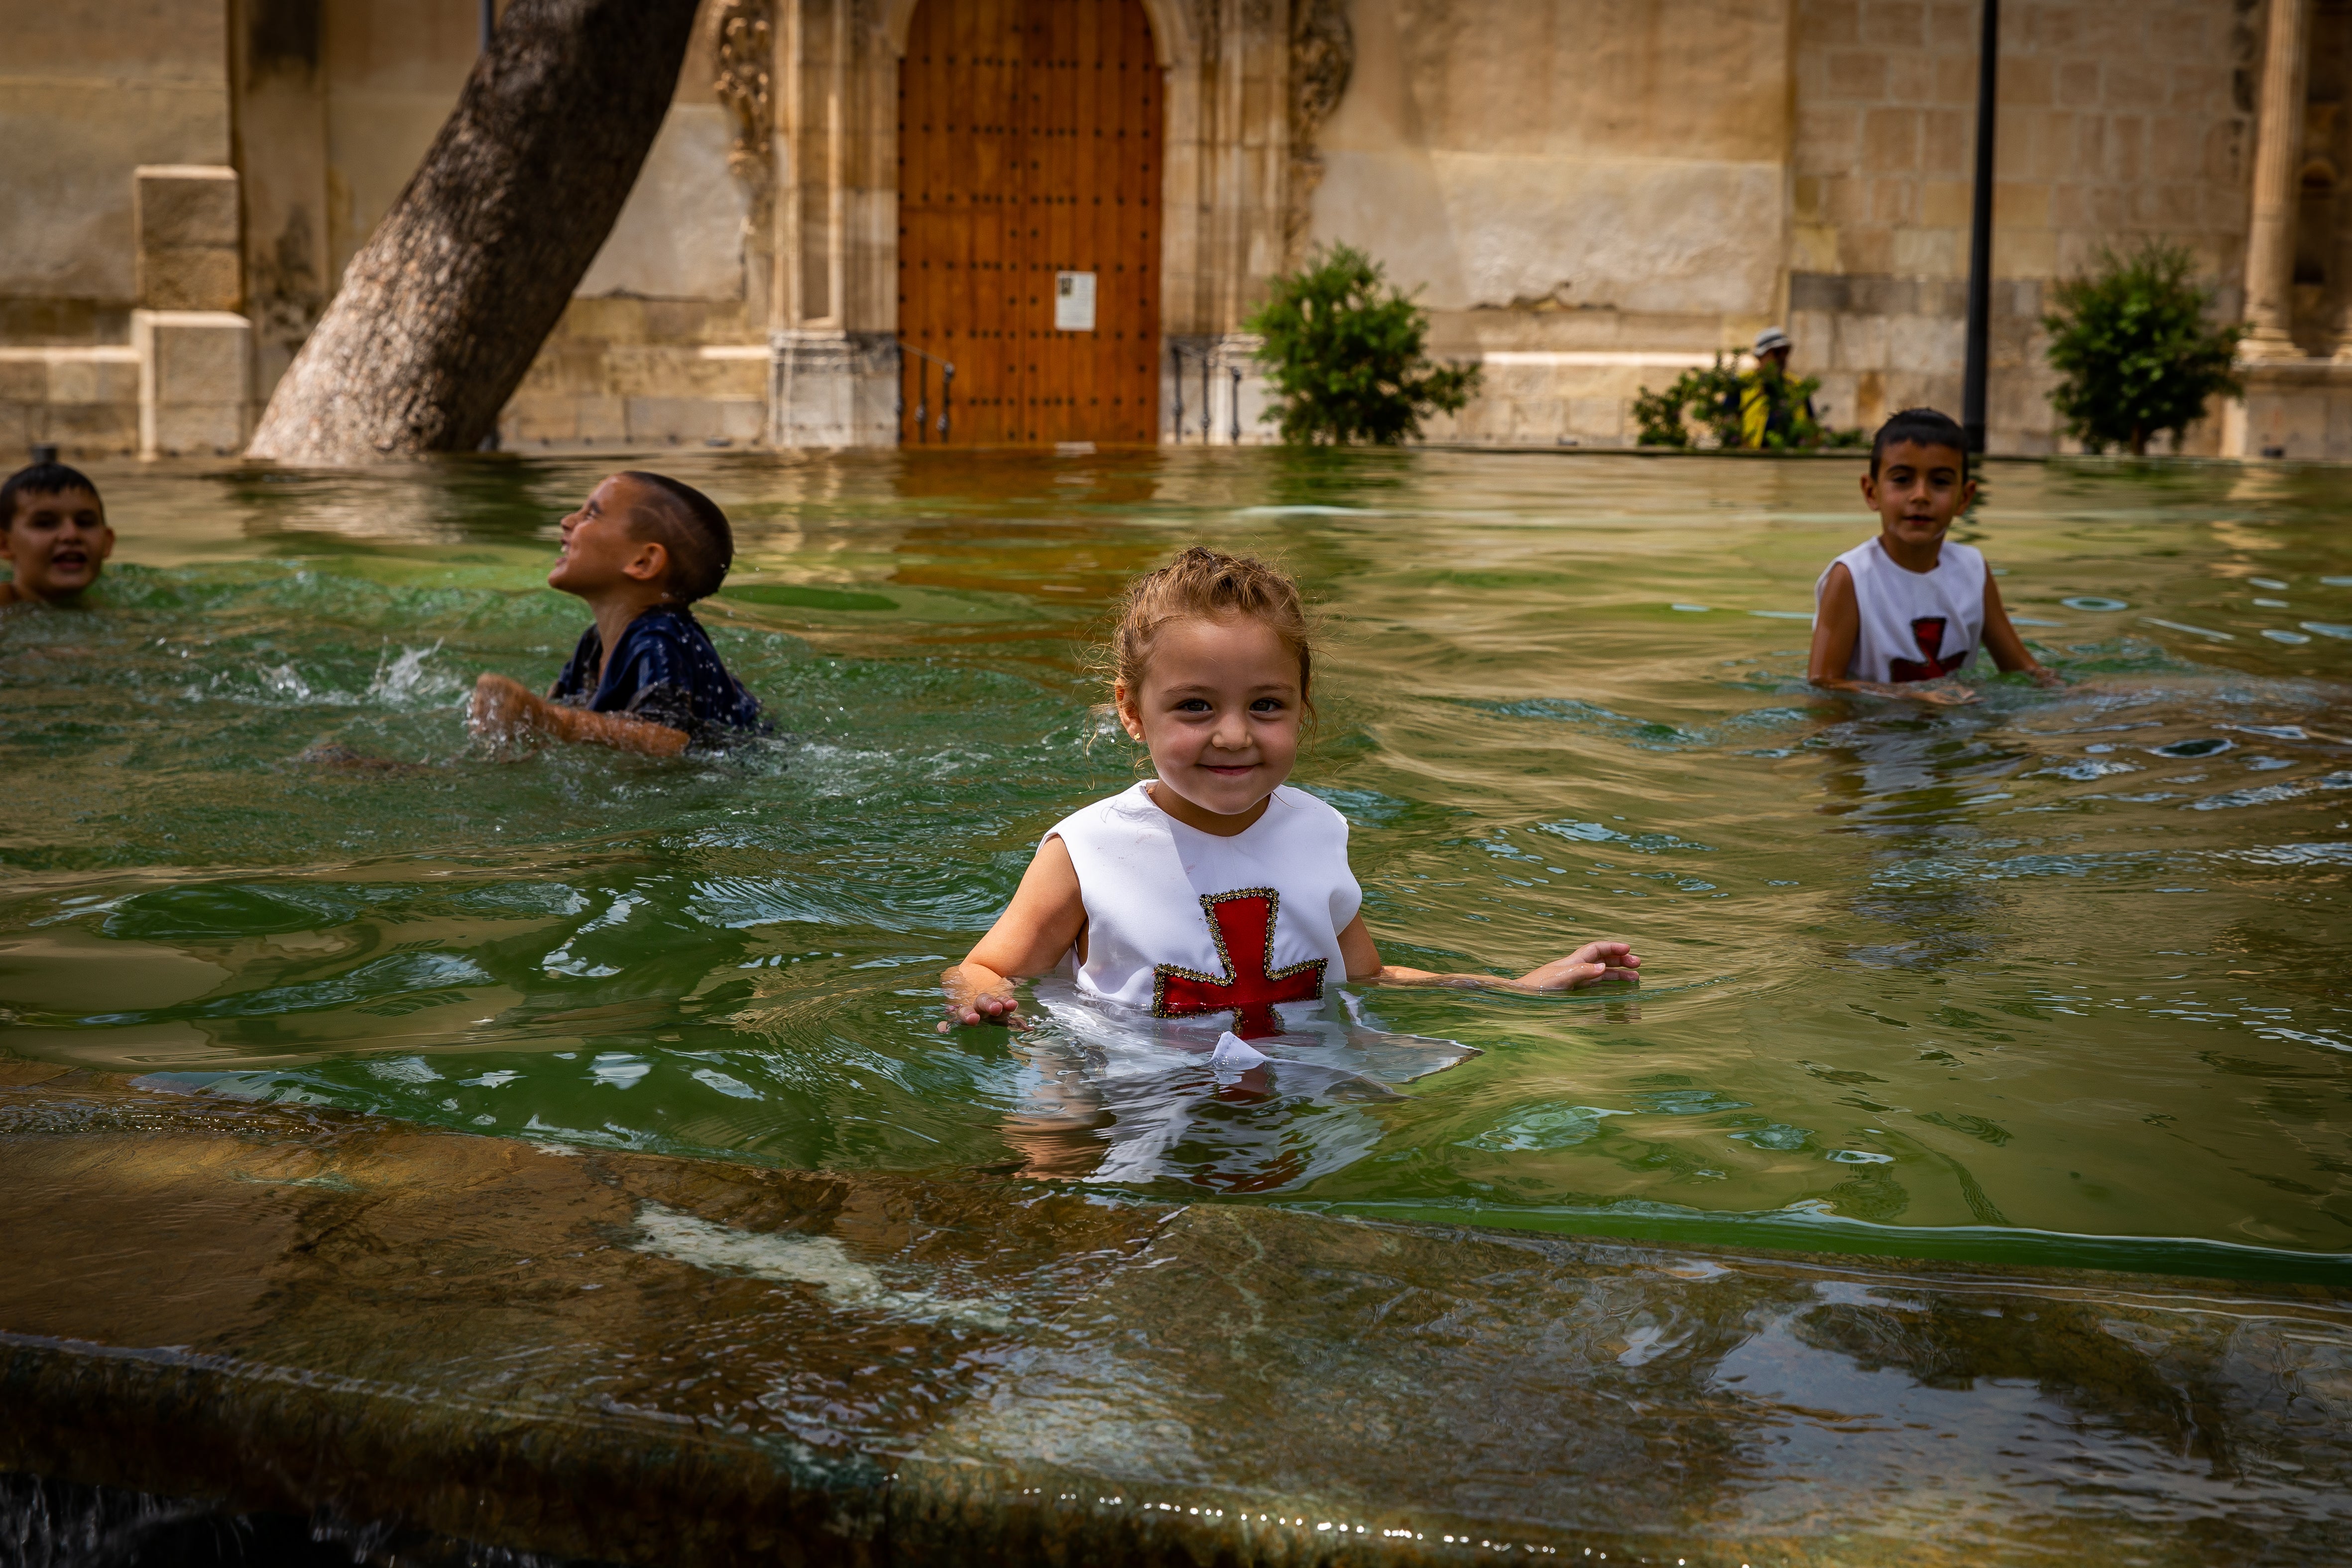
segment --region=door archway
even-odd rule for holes
[[[904,445],[1049,445],[1056,442],[1150,443],[1158,437],[1163,85],[1142,0],[920,0],[910,20],[898,85],[898,333],[902,345],[900,438]],[[955,365],[951,393],[945,390],[944,363]]]

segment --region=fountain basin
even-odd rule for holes
[[[493,1547],[620,1563],[1451,1563],[1529,1555],[1678,1563],[2247,1563],[2323,1558],[2352,1524],[2352,1303],[2341,1289],[1668,1247],[1343,1219],[1268,1206],[1158,1204],[974,1174],[802,1172],[469,1135],[350,1112],[180,1093],[52,1064],[0,1062],[0,1173],[16,1195],[0,1312],[0,1468],[264,1511],[388,1521]]]

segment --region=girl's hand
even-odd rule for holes
[[[1072,952],[1085,927],[1086,915],[1076,868],[1066,843],[1056,835],[1042,844],[1006,910],[962,963],[941,973],[947,1018],[937,1026],[942,1034],[958,1026],[992,1025],[1026,1029],[1031,1021],[1021,1016],[1011,978],[1045,974]]]
[[[1570,990],[1605,981],[1638,981],[1641,961],[1623,942],[1596,942],[1588,943],[1568,956],[1529,972],[1517,984],[1535,990]]]
[[[946,1018],[937,1026],[938,1033],[948,1033],[952,1027],[985,1025],[1026,1028],[1030,1021],[1020,1015],[1018,999],[1005,977],[971,962],[942,972]]]

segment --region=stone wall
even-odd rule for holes
[[[130,452],[140,441],[139,363],[131,341],[132,312],[142,302],[142,280],[184,309],[192,288],[208,304],[236,301],[234,256],[220,277],[215,206],[171,203],[184,188],[148,190],[151,244],[142,253],[138,170],[150,165],[192,166],[226,176],[230,147],[224,21],[220,6],[161,0],[102,5],[96,0],[58,0],[9,8],[0,110],[0,141],[9,151],[0,171],[0,448],[9,459],[37,441],[83,453]],[[164,236],[195,240],[190,254],[165,254]]]
[[[770,355],[763,335],[747,326],[740,301],[644,298],[618,293],[574,299],[500,418],[501,442],[511,450],[585,446],[750,445],[765,436]]]
[[[1556,0],[1352,0],[1355,69],[1347,93],[1318,138],[1326,174],[1314,197],[1312,238],[1365,248],[1433,310],[1433,349],[1446,358],[1486,360],[1486,392],[1459,417],[1433,425],[1434,437],[1499,442],[1612,444],[1631,438],[1625,408],[1643,385],[1747,343],[1781,310],[1789,114],[1787,0],[1624,0],[1573,5]]]
[[[186,0],[131,5],[59,0],[13,17],[0,130],[16,151],[0,177],[0,442],[12,450],[47,441],[71,453],[234,451],[331,295],[333,281],[398,195],[453,106],[479,48],[477,0]],[[645,174],[569,312],[501,422],[507,438],[524,445],[644,445],[759,438],[767,416],[767,323],[746,310],[748,190],[730,169],[734,139],[714,94],[716,21],[724,0],[712,0]]]
[[[0,145],[5,145],[5,200],[0,200],[0,341],[17,346],[126,342],[129,310],[136,301],[133,171],[142,165],[228,163],[230,144],[223,7],[156,0],[102,5],[97,0],[47,0],[7,8],[4,94],[0,92]]]
[[[1320,241],[1361,245],[1433,310],[1435,352],[1486,364],[1483,394],[1433,438],[1516,444],[1628,442],[1633,397],[1785,321],[1833,424],[1866,426],[1899,405],[1958,406],[1974,113],[1978,0],[1144,0],[1166,77],[1162,321],[1169,342],[1213,363],[1212,438],[1231,440],[1241,326],[1273,275]],[[0,124],[15,154],[0,171],[0,441],[128,451],[141,441],[133,310],[239,315],[248,325],[245,381],[207,390],[152,374],[145,384],[188,416],[145,418],[146,430],[222,433],[222,408],[266,400],[359,246],[398,194],[453,103],[478,49],[474,0],[55,0],[13,17]],[[672,111],[614,231],[502,420],[501,439],[520,447],[887,442],[895,428],[897,62],[917,0],[707,0]],[[2011,0],[2003,16],[1990,426],[1996,451],[2054,449],[2040,321],[2051,287],[2110,245],[2157,235],[2187,242],[2206,263],[2227,316],[2242,309],[2263,61],[2275,7],[2309,20],[2307,100],[2285,110],[2301,159],[2291,364],[2263,365],[2246,405],[2198,429],[2190,447],[2352,456],[2352,0]],[[1255,374],[1238,390],[1245,440],[1268,438]],[[1173,434],[1174,360],[1168,361],[1160,425]],[[143,195],[139,169],[180,170]],[[1187,386],[1188,439],[1198,439],[1199,395]],[[182,365],[223,363],[217,342]]]
[[[1994,277],[1988,442],[1995,451],[2052,451],[2058,446],[2041,321],[2050,282],[2087,269],[2102,248],[2159,237],[2189,245],[2220,287],[2219,311],[2235,320],[2242,305],[2260,9],[2250,0],[2145,0],[2130,6],[2043,0],[2004,7],[1996,158]],[[1794,0],[1795,138],[1792,147],[1788,310],[1797,371],[1819,374],[1834,418],[1868,426],[1895,409],[1924,403],[1959,412],[1973,157],[1979,7],[1972,0]],[[2191,438],[2208,451],[2220,440],[2220,421],[2209,420]]]
[[[1797,341],[1791,369],[1823,378],[1820,401],[1832,424],[1872,426],[1893,409],[1925,402],[1959,412],[1979,9],[1974,0],[1686,0],[1595,5],[1553,0],[1352,0],[1357,74],[1320,141],[1328,172],[1315,200],[1315,237],[1362,246],[1433,309],[1437,353],[1486,363],[1485,394],[1433,434],[1470,441],[1603,443],[1630,439],[1631,397],[1719,350],[1745,350],[1759,326],[1783,320]],[[2051,281],[2085,268],[2101,247],[2158,236],[2189,244],[2219,283],[2218,311],[2234,319],[2242,303],[2260,0],[2042,0],[2005,7],[1998,129],[1990,437],[1995,451],[2052,451],[2057,445],[2040,321]],[[2194,434],[2206,450],[2221,437],[2216,419]]]

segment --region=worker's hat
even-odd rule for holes
[[[1754,342],[1753,353],[1759,358],[1771,352],[1792,347],[1792,340],[1782,327],[1775,325],[1759,331]]]

